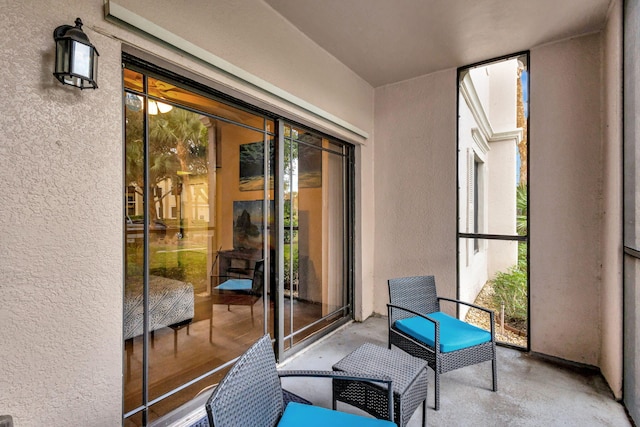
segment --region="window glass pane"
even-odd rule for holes
[[[149,221],[149,302],[150,334],[148,387],[150,400],[155,399],[235,358],[264,333],[264,262],[263,242],[272,213],[266,213],[264,206],[264,134],[241,126],[220,121],[174,106],[164,109],[160,106],[148,115],[149,133],[148,183],[144,183],[143,132],[144,108],[127,107],[126,149],[127,155],[126,210],[129,215],[127,258],[128,262],[125,297],[125,329],[127,365],[125,375],[125,412],[141,405],[142,375],[142,333],[144,234],[144,220]],[[219,380],[220,372],[154,405],[153,416],[160,416],[193,398],[199,390]],[[148,191],[149,209],[144,208],[142,196],[144,191]],[[242,157],[243,147],[252,147],[251,155]],[[243,289],[235,293],[235,285]],[[130,326],[136,316],[135,328]],[[249,183],[242,182],[243,175]]]
[[[527,73],[521,57],[508,60],[472,69],[461,78],[459,100],[458,164],[459,200],[459,232],[466,233],[495,234],[512,236],[518,234],[518,220],[526,206],[527,178],[527,101],[526,97]]]
[[[528,252],[526,240],[528,233],[528,144],[527,137],[528,115],[528,57],[524,55],[461,70],[459,76],[458,155],[458,232],[466,236],[459,239],[458,260],[459,296],[461,300],[494,310],[496,314],[497,340],[504,343],[527,348],[528,297]],[[488,317],[477,310],[460,306],[460,316],[485,328],[488,324]],[[492,235],[492,239],[473,238],[468,235]],[[509,238],[522,237],[522,242]]]
[[[322,138],[319,136],[312,133],[307,130],[301,128],[290,126],[285,126],[285,138],[290,138],[296,142],[302,142],[306,144],[314,145],[318,147],[322,147]]]
[[[134,90],[139,92],[143,92],[143,75],[137,72],[125,68],[123,73],[124,75],[124,86],[125,88]]]
[[[143,135],[144,123],[143,112],[125,107],[125,148],[126,152],[125,173],[126,186],[125,243],[125,248],[124,321],[123,329],[124,339],[124,377],[125,391],[124,412],[131,411],[142,404],[142,367],[143,353],[142,338],[143,313],[141,309],[143,300],[143,290],[142,286],[144,251],[144,202],[141,189],[144,185],[144,163],[143,154],[144,144]]]
[[[285,335],[295,334],[290,341],[284,341],[287,347],[300,341],[326,326],[342,314],[332,314],[346,305],[345,249],[345,204],[344,157],[321,149],[322,145],[329,146],[330,142],[305,130],[289,128],[285,135],[295,136],[299,139],[285,139],[285,331]],[[298,141],[304,140],[314,145],[308,145]]]
[[[522,347],[527,347],[528,295],[528,275],[527,246],[526,242],[461,238],[459,264],[460,299],[495,311],[496,322],[496,341]],[[479,311],[461,306],[461,318],[487,329],[489,324],[488,316]]]
[[[263,117],[251,113],[240,109],[211,99],[161,80],[149,78],[148,85],[149,95],[177,103],[182,105],[188,107],[249,126],[259,129],[264,129],[265,125],[265,121]]]

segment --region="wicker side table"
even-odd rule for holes
[[[406,425],[419,405],[423,402],[423,425],[426,426],[427,370],[427,363],[423,360],[396,349],[392,350],[366,343],[333,365],[333,370],[363,375],[387,375],[393,380],[394,406],[394,421],[401,427]],[[387,391],[380,385],[368,382],[333,379],[333,409],[336,409],[336,401],[344,402],[359,408],[378,418],[388,418],[388,412]]]

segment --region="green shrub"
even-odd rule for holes
[[[505,309],[505,321],[519,323],[525,323],[527,320],[527,261],[526,257],[527,251],[526,243],[519,243],[518,252],[518,264],[508,269],[507,272],[499,272],[492,281],[494,293],[494,303],[499,308],[504,301]]]

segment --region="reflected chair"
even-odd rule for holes
[[[253,309],[254,304],[261,298],[263,292],[264,274],[264,260],[258,260],[255,264],[252,279],[234,278],[230,278],[212,289],[211,298],[212,304],[218,304],[227,305],[229,312],[232,305],[250,306],[252,325],[254,324]],[[210,342],[211,340],[211,333],[213,318],[213,310],[212,310],[210,322]]]
[[[327,371],[282,371],[278,372],[271,342],[269,335],[264,335],[241,356],[212,393],[206,404],[207,417],[211,427],[233,427],[240,426],[263,427],[287,427],[294,426],[317,427],[321,426],[342,427],[393,427],[393,401],[392,382],[390,378],[381,376],[362,377],[343,372]],[[280,377],[319,377],[378,382],[383,383],[388,391],[389,421],[337,411],[326,408],[293,402],[285,404]]]
[[[393,345],[414,356],[424,359],[435,373],[435,410],[439,409],[440,404],[439,393],[441,374],[463,367],[487,361],[492,361],[492,390],[497,392],[497,376],[494,314],[491,310],[458,300],[437,296],[434,276],[415,276],[388,280],[390,300],[388,307],[388,316],[389,348]],[[468,306],[483,311],[490,317],[490,332],[450,316],[440,311],[440,301],[447,301]]]

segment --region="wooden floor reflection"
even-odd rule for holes
[[[183,384],[188,381],[217,368],[240,355],[264,333],[264,308],[262,299],[255,304],[253,322],[248,306],[211,305],[208,295],[196,295],[194,320],[187,327],[176,329],[165,327],[154,332],[150,347],[148,380],[149,384],[149,400],[155,399]],[[124,397],[125,413],[139,407],[142,402],[142,335],[125,344],[124,365]],[[227,371],[222,370],[175,394],[153,405],[149,420],[157,419],[193,398],[201,392],[206,392],[213,384],[217,384]],[[299,301],[294,301],[293,312],[295,331],[311,324],[322,317],[322,305]],[[132,416],[123,425],[132,427],[142,425],[141,416]],[[325,321],[304,332],[305,337],[326,326]],[[269,319],[273,319],[273,303],[270,303]],[[287,300],[284,312],[288,314],[290,310]],[[273,336],[273,327],[270,323],[269,331]]]

